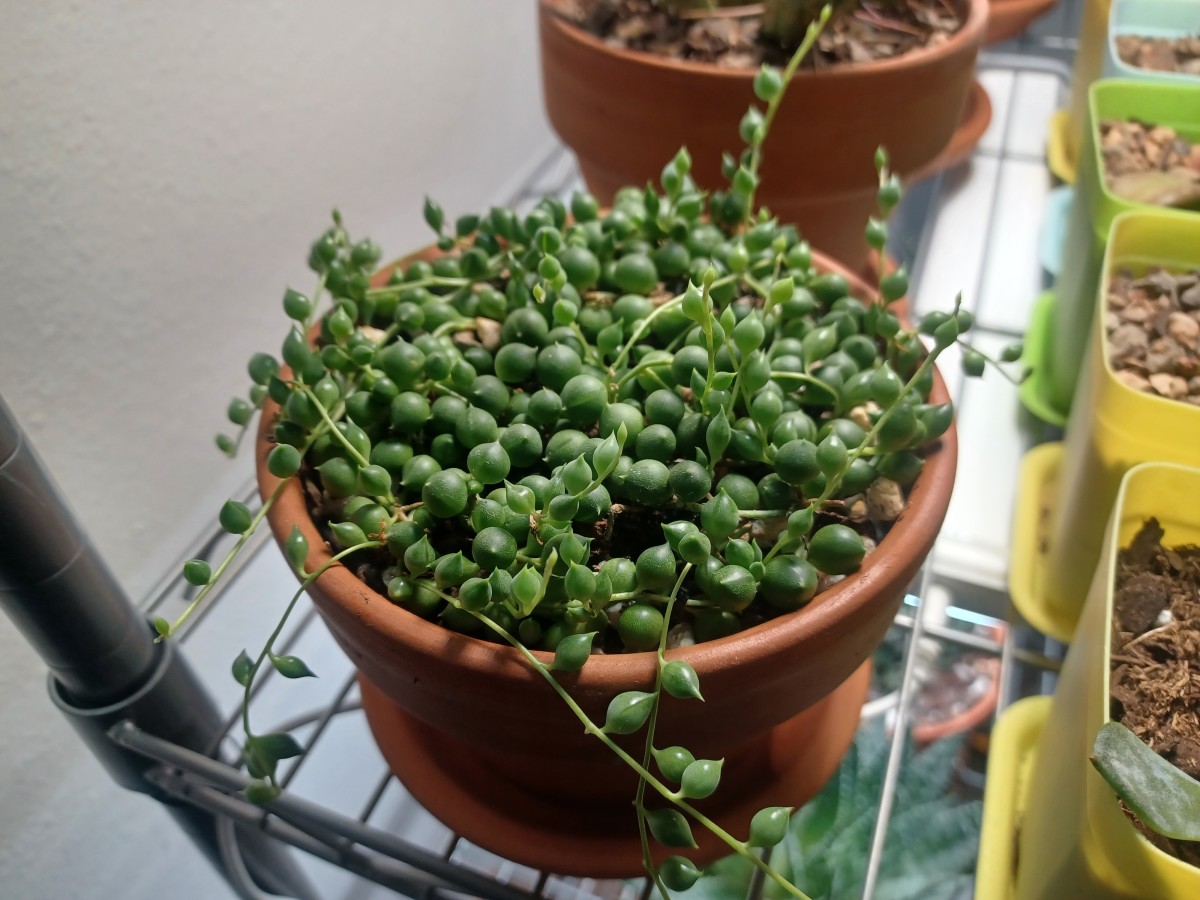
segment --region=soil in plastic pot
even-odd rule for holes
[[[1112,719],[1124,724],[1165,759],[1196,779],[1200,776],[1200,628],[1200,546],[1163,547],[1163,531],[1156,519],[1147,520],[1131,545],[1119,554],[1115,589],[1110,686]],[[1190,864],[1200,866],[1200,843],[1167,839],[1145,827],[1126,809],[1138,829],[1157,847]]]

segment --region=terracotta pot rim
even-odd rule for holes
[[[987,26],[989,0],[960,0],[966,8],[966,18],[959,30],[942,44],[918,49],[895,57],[863,63],[843,63],[819,71],[801,70],[794,77],[817,80],[891,73],[921,66],[944,57],[953,56],[965,46],[976,46],[982,43]],[[539,6],[551,24],[566,40],[624,60],[629,64],[702,77],[748,80],[753,78],[757,70],[751,69],[719,67],[710,63],[678,60],[657,54],[618,47],[609,44],[567,20],[556,8],[555,0],[538,0]],[[1037,0],[1037,2],[1053,2],[1053,0]]]
[[[956,424],[952,424],[926,457],[926,464],[910,492],[904,512],[868,558],[868,565],[817,595],[807,606],[729,636],[668,652],[686,659],[702,674],[726,667],[730,659],[767,657],[782,654],[805,638],[818,640],[843,620],[863,613],[880,600],[874,587],[875,581],[887,582],[889,572],[902,569],[906,560],[933,541],[947,509],[954,482],[957,454]],[[487,671],[494,677],[526,679],[538,677],[514,647],[456,632],[402,609],[361,580],[340,563],[320,575],[314,587],[390,644],[460,661],[461,666]],[[295,479],[282,492],[266,518],[281,545],[296,524],[309,540],[308,572],[318,568],[333,556],[308,512],[304,491]],[[583,670],[572,676],[572,683],[582,690],[610,691],[655,670],[654,651],[592,656]],[[256,437],[256,468],[260,495],[265,498],[273,492],[280,481],[267,470],[266,459],[272,444],[266,439],[280,407],[268,398],[262,411]],[[839,271],[847,277],[853,294],[875,293],[841,265],[814,250],[814,260],[821,269]],[[936,365],[930,402],[947,402],[951,398]],[[403,258],[408,260],[440,252],[431,246]],[[553,652],[536,650],[530,652],[549,665]]]

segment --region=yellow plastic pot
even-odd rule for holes
[[[1089,121],[1067,228],[1061,271],[1054,288],[1056,298],[1051,340],[1045,343],[1054,351],[1040,362],[1047,368],[1050,405],[1063,412],[1069,410],[1084,359],[1105,246],[1113,219],[1122,212],[1160,208],[1131,202],[1109,192],[1100,155],[1099,122],[1110,119],[1133,119],[1174,128],[1180,135],[1192,140],[1200,139],[1200,84],[1166,84],[1125,81],[1100,81],[1090,88]],[[1199,218],[1200,213],[1186,213]]]
[[[1147,517],[1154,516],[1163,524],[1166,544],[1200,543],[1200,508],[1180,499],[1200,496],[1200,470],[1161,463],[1149,463],[1132,468],[1122,481],[1077,637],[1072,643],[1037,748],[1021,823],[1016,857],[1014,897],[1024,900],[1107,900],[1177,900],[1200,897],[1200,871],[1157,849],[1139,834],[1121,810],[1113,792],[1088,762],[1096,730],[1109,719],[1109,654],[1115,562],[1118,548],[1128,545]]]
[[[1014,898],[1017,856],[1017,842],[1022,817],[1028,803],[1029,781],[1038,743],[1052,704],[1052,697],[1034,696],[1017,701],[998,718],[990,737],[980,845],[976,873],[975,900],[1010,900]]]
[[[1139,271],[1158,264],[1180,270],[1200,268],[1200,215],[1153,208],[1116,217],[1103,263],[1104,282],[1094,296],[1086,365],[1067,427],[1061,463],[1047,462],[1046,450],[1024,463],[1015,525],[1009,587],[1017,607],[1032,625],[1061,641],[1069,641],[1087,595],[1091,577],[1102,548],[1104,524],[1124,473],[1133,465],[1157,460],[1200,467],[1200,407],[1136,391],[1118,380],[1109,364],[1104,322],[1108,275],[1124,267]]]
[[[1101,76],[1104,60],[1111,0],[1085,0],[1078,37],[1078,43],[1067,107],[1055,114],[1051,122],[1048,136],[1047,155],[1049,166],[1054,175],[1068,183],[1074,183],[1084,133],[1087,127],[1088,91],[1092,83]]]

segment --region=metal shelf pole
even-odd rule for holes
[[[178,649],[168,643],[155,643],[150,625],[134,608],[63,499],[52,478],[0,396],[0,537],[0,606],[48,665],[51,698],[116,782],[127,789],[145,793],[164,803],[173,817],[225,877],[231,877],[223,864],[216,817],[194,806],[180,803],[152,784],[146,776],[153,763],[108,739],[108,729],[125,720],[184,747],[203,751],[223,729],[221,713]],[[283,847],[257,831],[239,832],[242,856],[255,881],[265,890],[303,898],[314,896],[305,876]]]

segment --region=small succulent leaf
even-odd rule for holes
[[[710,459],[719,460],[729,445],[732,435],[731,427],[725,411],[723,407],[712,419],[706,431],[706,442]]]
[[[695,759],[692,753],[682,746],[672,746],[665,748],[652,748],[652,754],[659,769],[668,780],[676,783],[680,782],[687,768]]]
[[[478,215],[465,215],[460,217],[456,220],[455,229],[456,235],[461,238],[466,237],[478,229],[480,220]]]
[[[298,527],[294,525],[285,543],[285,553],[292,567],[301,575],[305,575],[304,564],[307,558],[309,546],[307,539],[300,531]]]
[[[593,454],[593,462],[596,469],[596,478],[604,479],[615,470],[621,455],[621,446],[615,433],[605,437]],[[619,427],[624,427],[624,423]]]
[[[672,660],[663,667],[662,676],[662,686],[671,696],[681,699],[696,699],[703,700],[699,685],[699,677],[692,665],[684,660]]]
[[[607,358],[613,357],[619,349],[623,338],[623,328],[622,323],[618,321],[602,329],[597,336],[597,348],[602,355]]]
[[[979,377],[984,374],[986,366],[986,360],[982,353],[972,348],[967,348],[963,350],[961,361],[961,366],[965,374],[971,377]]]
[[[1024,352],[1023,343],[1017,342],[1004,347],[1001,352],[1000,358],[1002,362],[1010,363],[1020,360]]]
[[[658,877],[669,890],[683,892],[691,888],[700,877],[702,873],[691,861],[684,857],[676,855],[664,859],[658,869]]]
[[[276,670],[286,678],[293,679],[307,677],[317,677],[314,673],[302,659],[293,655],[284,655],[282,656],[273,656],[271,660]]]
[[[367,541],[366,535],[357,524],[350,522],[328,523],[334,539],[335,544],[342,549],[348,549],[359,545]]]
[[[513,579],[511,590],[513,598],[522,618],[531,614],[541,599],[544,592],[541,578],[533,568],[526,566]]]
[[[653,708],[655,694],[641,691],[627,691],[615,696],[609,704],[603,729],[608,734],[631,734],[637,731],[646,723]]]
[[[686,798],[701,799],[708,797],[715,791],[719,784],[723,764],[723,760],[696,760],[684,770],[681,780],[681,791]]]
[[[254,778],[265,779],[273,776],[277,767],[278,760],[270,755],[263,752],[256,739],[251,739],[246,742],[244,749],[244,759],[248,773]]]
[[[536,500],[533,491],[526,486],[512,483],[505,481],[506,493],[506,504],[515,514],[528,516],[536,510]]]
[[[581,670],[590,655],[592,643],[597,633],[593,631],[585,633],[568,635],[560,641],[555,651],[554,659],[550,667],[554,671],[572,672]]]
[[[788,537],[797,542],[807,537],[812,530],[814,522],[814,511],[811,505],[797,510],[790,514],[788,520],[787,531]]]
[[[247,506],[243,503],[231,499],[226,502],[219,513],[219,522],[222,528],[229,533],[240,535],[248,530],[252,521],[252,516]]]
[[[169,621],[162,617],[155,617],[153,620],[153,626],[157,634],[162,637],[169,637],[171,633],[171,625]]]
[[[278,732],[253,737],[250,742],[262,756],[277,761],[292,758],[302,755],[304,750],[298,742],[289,734],[282,732]]]
[[[245,650],[242,650],[232,665],[232,674],[235,681],[245,688],[248,684],[252,674],[253,663]]]
[[[756,812],[751,821],[748,843],[753,847],[767,848],[772,847],[782,841],[787,831],[790,815],[792,810],[788,807],[769,807]]]
[[[444,213],[440,205],[428,197],[425,198],[423,213],[426,223],[436,232],[440,235],[442,231],[444,222]]]
[[[248,784],[242,792],[246,799],[257,805],[264,805],[278,797],[282,790],[273,783],[261,780],[256,780]]]
[[[592,480],[592,471],[582,454],[566,464],[563,468],[561,475],[563,484],[570,495],[577,495],[581,493],[588,487]]]
[[[693,848],[697,846],[693,837],[690,826],[685,818],[679,811],[672,809],[662,809],[658,810],[647,810],[645,814],[647,823],[652,834],[657,841],[665,846],[676,848],[689,847]]]
[[[1173,839],[1193,841],[1200,840],[1200,784],[1156,753],[1123,724],[1109,721],[1101,727],[1094,741],[1092,763],[1116,793],[1145,824],[1160,834]]]

